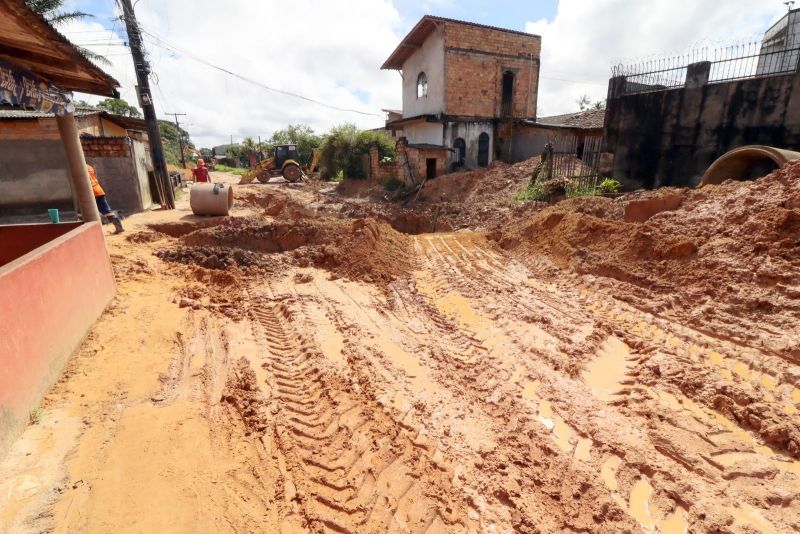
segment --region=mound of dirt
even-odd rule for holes
[[[199,246],[225,247],[265,253],[288,252],[304,245],[321,244],[330,241],[326,226],[302,220],[296,220],[278,223],[270,222],[254,217],[244,217],[242,218],[229,218],[222,224],[213,227],[197,230],[181,237],[181,242],[186,245]]]
[[[308,209],[294,199],[282,192],[259,189],[244,189],[240,188],[235,190],[235,200],[237,205],[242,206],[256,208],[263,208],[263,214],[271,217],[292,218],[305,218],[314,216],[314,211]]]
[[[339,226],[336,238],[327,244],[309,249],[296,255],[301,265],[311,264],[328,269],[340,276],[380,284],[388,283],[400,276],[406,275],[413,270],[412,249],[413,245],[409,237],[393,229],[387,222],[370,218],[354,220]]]
[[[538,256],[544,255],[557,266],[602,279],[624,282],[609,285],[617,297],[649,311],[679,317],[696,328],[772,351],[795,362],[800,362],[800,346],[796,343],[800,332],[800,269],[800,161],[754,182],[732,182],[690,190],[666,190],[639,193],[614,201],[601,198],[583,198],[566,201],[490,234],[490,238],[529,264],[535,263]]]
[[[165,261],[217,270],[226,269],[234,265],[245,268],[256,268],[273,272],[280,261],[269,256],[242,249],[218,246],[178,246],[170,248],[159,249],[154,252],[156,256]]]
[[[447,174],[427,181],[418,198],[413,195],[394,202],[388,200],[393,196],[380,185],[364,181],[357,183],[345,182],[336,188],[340,200],[346,197],[372,200],[369,204],[362,202],[351,202],[342,208],[342,214],[346,216],[376,217],[386,220],[398,231],[415,234],[468,228],[475,229],[491,229],[511,218],[513,197],[524,189],[530,180],[539,161],[538,157],[511,166],[496,160],[486,169]]]

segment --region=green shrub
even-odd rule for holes
[[[600,184],[600,189],[602,193],[609,194],[614,194],[619,193],[621,187],[621,183],[614,179],[606,177]]]
[[[320,168],[323,179],[328,179],[342,172],[347,178],[366,178],[362,163],[362,156],[368,153],[371,144],[377,144],[380,158],[395,157],[395,144],[384,132],[368,131],[360,130],[355,124],[345,123],[331,129],[329,133],[324,136],[321,146]]]
[[[539,201],[546,202],[550,200],[550,196],[541,182],[536,182],[530,181],[524,189],[512,197],[512,204],[516,204],[533,201]]]

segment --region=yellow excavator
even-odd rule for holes
[[[253,166],[241,177],[240,184],[249,184],[256,180],[266,184],[272,177],[282,176],[289,182],[295,183],[309,176],[307,175],[315,172],[318,165],[321,153],[321,149],[312,149],[313,158],[310,166],[304,170],[298,162],[297,148],[295,144],[274,145],[272,157],[262,161]]]

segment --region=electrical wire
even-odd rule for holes
[[[250,84],[266,90],[275,93],[306,101],[333,110],[358,114],[368,116],[383,117],[384,115],[355,109],[336,106],[325,103],[303,95],[280,89],[275,88],[207,61],[187,51],[183,50],[167,41],[148,31],[141,28],[139,27],[141,34],[148,36],[151,44],[165,48],[182,55],[207,66]]]

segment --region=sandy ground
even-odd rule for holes
[[[46,397],[40,423],[31,425],[0,464],[0,532],[434,532],[657,532],[780,533],[800,530],[800,465],[790,429],[783,440],[738,417],[725,402],[758,400],[759,413],[796,424],[800,393],[790,380],[798,375],[798,361],[770,348],[694,327],[673,313],[618,297],[623,283],[554,264],[550,256],[507,252],[478,232],[402,235],[380,221],[350,217],[348,206],[300,187],[255,185],[238,188],[238,204],[231,220],[195,218],[183,202],[176,211],[147,213],[127,219],[128,233],[107,239],[118,282],[118,296],[71,360],[63,378]],[[692,378],[714,386],[712,395],[684,386]]]

